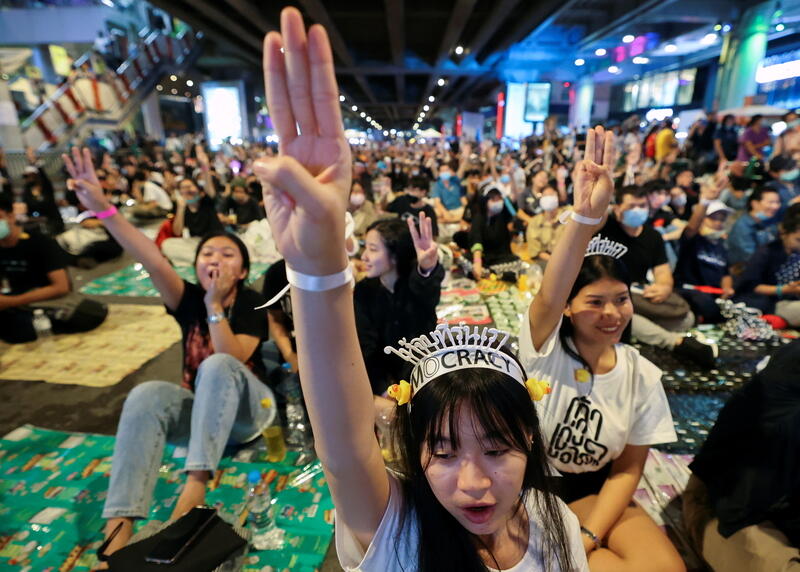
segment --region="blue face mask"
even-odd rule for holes
[[[793,181],[797,179],[800,174],[800,168],[796,168],[789,171],[784,172],[780,177],[781,180],[786,181]]]
[[[452,177],[452,173],[448,172],[443,172],[438,176],[445,182],[446,182]]]
[[[755,216],[758,220],[763,221],[767,220],[769,218],[766,213],[761,212],[757,212],[756,214],[755,212]]]
[[[0,220],[0,240],[5,239],[10,233],[10,227],[7,221],[3,219],[4,220]]]
[[[510,183],[511,180],[509,175],[505,174],[500,177],[500,182],[504,184],[506,184]]]
[[[188,205],[192,205],[197,204],[200,200],[201,197],[199,195],[189,199],[186,199],[186,204]]]
[[[634,208],[624,211],[622,219],[623,224],[629,227],[637,228],[643,225],[647,221],[649,214],[648,208]]]

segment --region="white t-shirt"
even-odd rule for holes
[[[677,440],[668,403],[661,381],[661,370],[645,358],[634,348],[625,344],[615,344],[617,361],[613,370],[605,374],[593,376],[593,381],[583,382],[575,378],[585,377],[584,365],[566,353],[558,337],[560,322],[538,352],[534,349],[530,332],[529,317],[526,310],[519,337],[519,357],[529,377],[550,382],[552,393],[535,403],[547,446],[548,461],[558,470],[573,473],[596,471],[619,456],[626,445],[653,445]],[[583,377],[576,371],[584,370]]]
[[[404,526],[400,537],[398,537],[402,510],[402,494],[399,482],[390,474],[390,498],[384,515],[371,543],[365,552],[354,535],[338,518],[335,522],[335,537],[337,553],[342,568],[348,572],[416,572],[418,560],[418,529],[415,523]],[[520,562],[503,572],[536,572],[545,570],[539,545],[536,541],[543,536],[536,511],[533,494],[531,494],[526,507],[529,518],[529,542],[528,549]],[[560,499],[555,499],[562,512],[566,534],[574,566],[573,570],[584,572],[590,571],[588,565],[577,518]]]
[[[151,181],[145,181],[143,186],[142,197],[143,202],[147,203],[154,201],[158,204],[158,206],[165,210],[172,210],[173,204],[168,194],[162,187]]]

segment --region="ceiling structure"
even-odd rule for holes
[[[387,128],[409,129],[423,112],[428,119],[441,106],[472,107],[491,103],[491,96],[502,81],[568,80],[588,71],[574,68],[573,60],[585,53],[588,61],[596,47],[618,45],[623,34],[655,34],[663,42],[720,21],[734,21],[750,0],[523,0],[296,0],[293,4],[299,8],[309,23],[321,23],[329,32],[335,60],[337,77],[346,109],[357,116],[362,113]],[[253,73],[260,73],[263,34],[278,28],[280,10],[287,3],[258,0],[151,0],[153,3],[205,33],[212,43],[198,65],[211,71],[248,68]]]

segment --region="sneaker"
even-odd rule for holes
[[[675,346],[674,352],[681,356],[686,357],[703,366],[709,368],[713,368],[716,364],[716,360],[719,354],[719,350],[717,344],[710,342],[702,342],[691,336],[685,336],[681,344]]]

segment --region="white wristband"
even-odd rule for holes
[[[561,224],[566,224],[567,220],[571,217],[572,219],[580,224],[589,225],[593,226],[598,224],[603,221],[602,217],[598,218],[592,218],[583,216],[578,214],[575,211],[569,210],[564,212],[559,216],[559,220]]]
[[[309,275],[298,272],[290,268],[288,264],[286,266],[286,274],[289,284],[299,289],[314,292],[319,292],[331,290],[342,286],[351,282],[353,278],[352,270],[349,264],[340,272],[333,274],[322,276]]]

